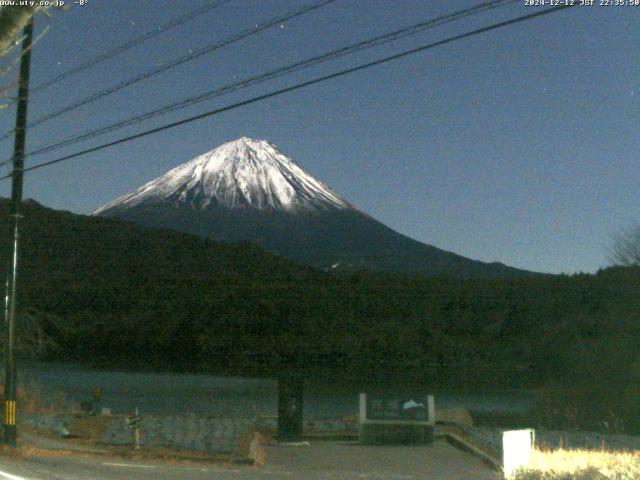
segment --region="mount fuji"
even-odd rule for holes
[[[268,141],[243,138],[225,144],[188,162],[99,208],[93,215],[116,217],[149,227],[167,228],[227,242],[252,242],[275,254],[322,269],[356,270],[363,269],[393,272],[461,277],[510,277],[533,274],[498,263],[486,263],[469,259],[419,242],[394,231],[356,208],[285,155]]]

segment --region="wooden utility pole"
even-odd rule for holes
[[[16,413],[17,369],[14,356],[15,342],[17,291],[17,279],[19,252],[20,226],[23,185],[23,175],[26,134],[28,95],[29,76],[33,30],[33,18],[24,28],[20,69],[13,162],[11,209],[11,217],[13,221],[13,235],[11,260],[7,275],[5,306],[5,336],[4,353],[5,367],[4,390],[4,413],[3,417],[4,443],[11,446],[16,446],[17,429],[16,424]]]

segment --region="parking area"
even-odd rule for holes
[[[436,440],[433,444],[426,446],[364,446],[354,442],[336,442],[322,441],[312,442],[307,446],[284,446],[274,445],[266,447],[266,461],[265,470],[301,479],[310,480],[333,478],[340,479],[408,480],[417,479],[442,480],[496,480],[502,477],[477,457],[451,445],[444,440]]]

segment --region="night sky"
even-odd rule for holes
[[[640,7],[597,6],[577,7],[442,46],[413,56],[238,109],[27,174],[24,195],[53,208],[85,214],[223,142],[242,136],[267,139],[360,209],[398,231],[416,239],[471,258],[545,272],[593,272],[606,265],[610,238],[626,226],[640,223],[640,133]],[[29,130],[27,151],[277,67],[462,8],[479,4],[481,0],[338,0],[330,5],[262,32]],[[308,3],[313,0],[233,0],[215,10],[32,96],[29,108],[30,121],[156,66]],[[88,4],[36,17],[36,33],[49,29],[34,48],[31,83],[36,85],[209,2],[198,0],[89,0]],[[26,159],[31,165],[400,51],[541,9],[522,2],[437,28],[160,117],[81,144]],[[0,129],[12,129],[16,110],[12,107],[0,111]],[[2,158],[11,158],[12,141],[0,143]],[[8,180],[0,184],[1,196],[10,196]]]

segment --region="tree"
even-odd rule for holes
[[[25,27],[37,12],[46,12],[49,7],[41,6],[0,6],[0,100],[0,109],[6,108],[15,101],[10,95],[11,91],[18,87],[18,83],[17,72],[12,72],[20,63],[20,59],[24,52],[23,50],[18,56],[11,55],[24,38],[22,34]],[[32,40],[32,47],[47,32],[46,28],[37,38]],[[59,8],[63,8],[61,3]]]
[[[609,258],[612,264],[622,266],[640,266],[640,224],[623,230],[613,238],[610,250]]]
[[[21,6],[4,6],[0,8],[0,55],[4,55],[14,48],[22,30],[32,17],[35,12],[43,7]]]

